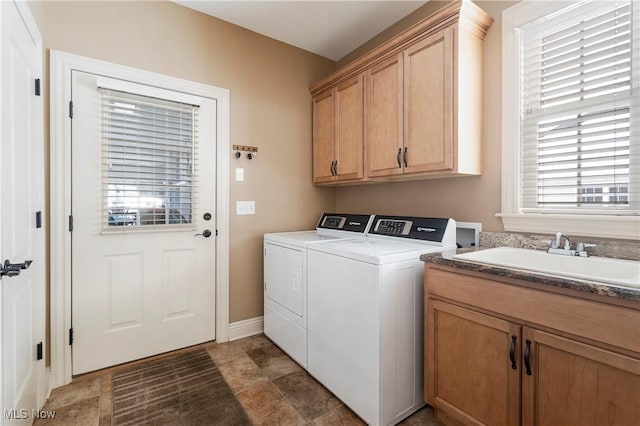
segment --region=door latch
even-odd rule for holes
[[[0,268],[0,276],[13,277],[19,275],[21,271],[29,268],[33,261],[31,260],[26,260],[25,262],[21,263],[12,264],[7,258],[3,264]]]

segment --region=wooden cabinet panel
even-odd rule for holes
[[[615,306],[605,298],[601,302],[525,288],[525,284],[500,282],[500,278],[479,277],[439,270],[439,266],[427,265],[425,276],[425,293],[427,309],[425,331],[425,381],[427,401],[435,407],[437,416],[447,423],[480,424],[522,424],[527,426],[582,425],[636,425],[640,416],[640,359],[637,355],[640,305]],[[506,342],[512,336],[516,336],[513,361],[507,354]]]
[[[531,375],[523,374],[523,425],[626,425],[638,424],[640,417],[640,360],[631,358],[585,344],[533,329],[525,328],[525,338],[531,342]]]
[[[324,182],[333,180],[332,166],[334,159],[335,133],[334,98],[333,91],[331,90],[313,97],[313,182]]]
[[[403,73],[402,55],[398,54],[367,71],[366,102],[366,141],[367,175],[371,177],[380,176],[387,176],[402,173],[401,154],[403,146],[403,107],[402,103]]]
[[[513,343],[514,359],[519,364],[520,326],[506,321],[438,301],[432,301],[428,303],[427,339],[428,343],[425,355],[433,365],[426,372],[425,383],[428,402],[437,407],[446,407],[447,416],[456,421],[468,424],[507,425],[517,425],[519,421],[520,376],[518,369],[512,369],[510,351]]]
[[[336,149],[337,153],[336,160],[337,180],[363,178],[363,76],[359,75],[337,87],[336,92],[336,100],[337,132]]]
[[[576,297],[566,296],[458,273],[452,271],[429,267],[425,272],[425,279],[428,284],[428,290],[431,295],[456,301],[512,318],[525,318],[532,323],[552,329],[560,329],[573,335],[588,338],[624,349],[640,353],[640,311],[605,303],[601,303]]]
[[[453,169],[453,63],[452,28],[449,27],[408,48],[404,53],[404,148],[407,152],[407,161],[404,172],[411,173]]]

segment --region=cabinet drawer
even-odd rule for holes
[[[473,306],[515,319],[526,319],[526,323],[535,324],[601,342],[610,345],[640,353],[640,311],[542,291],[496,281],[438,269],[428,265],[425,274],[426,292],[431,296],[437,296]]]

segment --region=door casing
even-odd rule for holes
[[[71,121],[69,115],[69,103],[71,99],[71,71],[75,70],[129,81],[214,99],[217,101],[216,154],[216,221],[218,234],[216,241],[216,340],[221,343],[229,340],[229,154],[230,150],[229,123],[229,90],[137,69],[55,50],[50,50],[50,202],[51,214],[50,233],[51,297],[51,384],[53,388],[70,383],[72,378],[71,357],[71,347],[69,343],[69,330],[71,326],[71,236],[68,219],[71,212]]]
[[[42,124],[32,130],[36,143],[37,152],[34,156],[37,162],[34,169],[39,169],[33,178],[36,182],[39,202],[42,207],[42,218],[46,217],[47,211],[44,201],[44,137],[43,106],[42,96],[33,99],[36,103],[34,122]],[[17,10],[27,31],[32,39],[37,51],[42,53],[42,37],[36,22],[26,1],[14,0],[13,3]],[[42,286],[42,293],[35,308],[42,313],[37,317],[32,319],[35,323],[34,327],[38,330],[38,334],[42,336],[43,345],[46,344],[44,288],[45,284],[45,265],[40,265],[34,273]],[[39,363],[37,370],[37,400],[38,408],[42,407],[50,391],[49,377],[45,367],[44,357]],[[0,327],[0,416],[0,424],[4,424],[4,410],[17,407],[7,407],[3,406],[4,398],[3,392],[4,376],[7,372],[3,371],[3,353],[5,341],[2,335],[2,327]],[[37,60],[35,72],[40,81],[40,90],[41,96],[45,91],[43,72],[43,56],[41,55]],[[43,243],[40,247],[41,252],[41,262],[45,261],[46,257],[44,253],[44,235],[42,235]],[[2,292],[0,289],[0,320],[3,316],[2,307]],[[42,233],[46,232],[46,228],[43,223]],[[0,261],[5,260],[1,257]]]

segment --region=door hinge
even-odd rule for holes
[[[218,231],[216,228],[215,233],[216,238],[218,235]]]
[[[73,116],[73,101],[69,101],[69,116],[72,120]]]
[[[42,213],[41,211],[37,211],[36,214],[36,228],[41,228],[42,226]]]
[[[41,80],[38,78],[39,79],[35,79],[35,96],[41,96]]]
[[[43,358],[43,342],[39,342],[36,347],[36,359],[38,360],[42,360]]]
[[[69,331],[69,345],[72,345],[74,340],[73,329],[74,328],[70,328]]]
[[[74,215],[69,215],[68,222],[69,232],[73,232],[74,225],[73,216]]]

